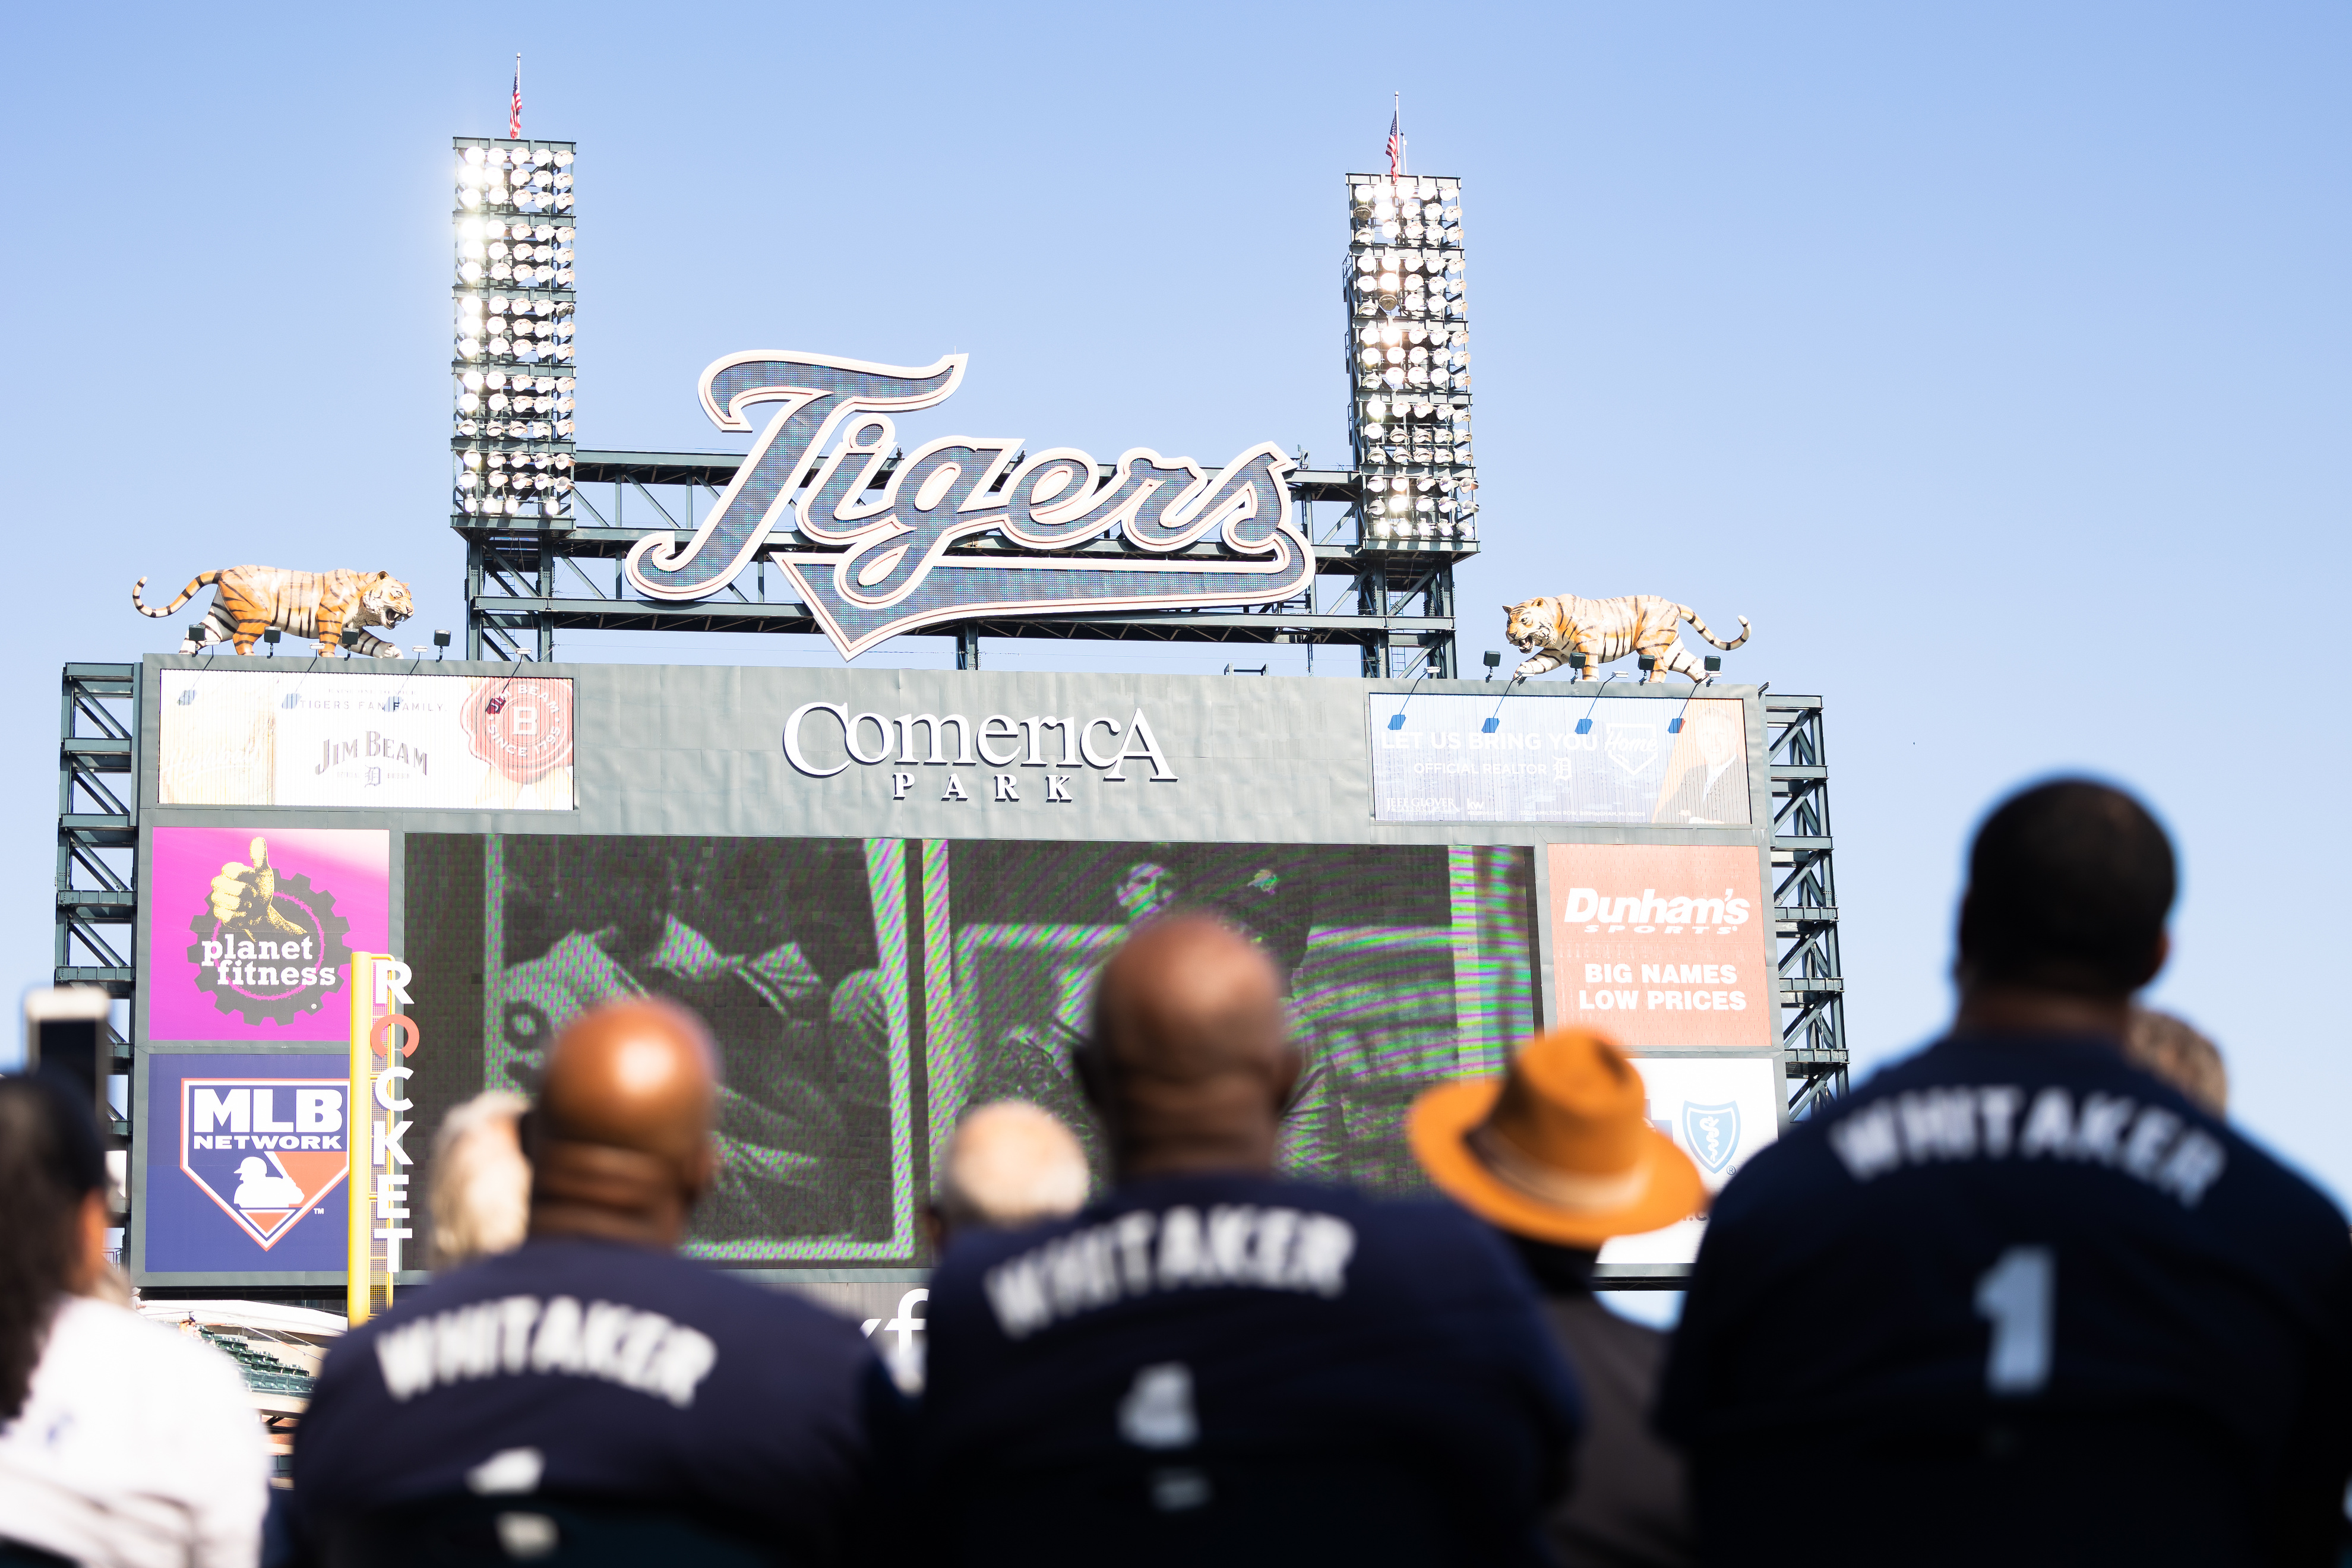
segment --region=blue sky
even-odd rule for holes
[[[2317,5],[1412,6],[428,7],[240,9],[16,7],[0,26],[17,73],[1,107],[0,409],[19,552],[0,706],[15,762],[0,789],[0,977],[38,984],[48,963],[57,667],[167,648],[177,632],[133,615],[125,593],[238,562],[391,569],[416,585],[421,627],[458,625],[462,552],[446,526],[447,137],[499,132],[511,52],[526,51],[526,131],[579,141],[581,439],[597,447],[719,447],[692,395],[700,366],[740,347],[798,346],[908,364],[969,352],[958,426],[1110,453],[1139,444],[1214,461],[1267,437],[1333,460],[1344,450],[1336,274],[1344,236],[1339,175],[1377,163],[1392,90],[1402,90],[1415,170],[1464,178],[1486,554],[1461,575],[1466,658],[1500,643],[1498,601],[1529,591],[1658,592],[1757,630],[1731,673],[1826,696],[1852,1036],[1865,1062],[1924,1039],[1948,1007],[1948,935],[1966,835],[2000,792],[2051,770],[2090,769],[2139,788],[2179,834],[2187,873],[2174,964],[2156,993],[2222,1041],[2245,1123],[2342,1193],[2352,1190],[2352,1035],[2342,1005],[2347,726],[2324,715],[2344,618],[2347,310],[2347,11]],[[568,658],[816,661],[813,646],[577,636]],[[1229,649],[992,652],[1001,668],[1218,668]],[[938,662],[925,644],[868,661]]]

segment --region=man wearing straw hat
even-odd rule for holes
[[[1436,1185],[1503,1232],[1544,1291],[1546,1315],[1585,1395],[1587,1424],[1575,1455],[1576,1489],[1551,1515],[1548,1531],[1562,1568],[1663,1568],[1692,1562],[1694,1545],[1680,1458],[1649,1430],[1649,1412],[1664,1354],[1664,1336],[1611,1313],[1591,1294],[1591,1273],[1601,1245],[1612,1237],[1658,1230],[1705,1208],[1703,1180],[1692,1162],[1645,1119],[1645,1087],[1633,1065],[1608,1042],[1592,1034],[1565,1029],[1526,1045],[1503,1076],[1460,1079],[1427,1089],[1413,1106],[1409,1131],[1415,1153]]]

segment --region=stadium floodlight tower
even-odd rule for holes
[[[538,530],[568,526],[575,462],[573,146],[571,142],[454,137],[455,250],[453,264],[453,524],[462,530]]]
[[[1349,319],[1349,428],[1361,496],[1360,544],[1370,551],[1461,554],[1476,549],[1476,482],[1471,436],[1469,354],[1459,179],[1401,174],[1346,176],[1352,232],[1341,289]]]

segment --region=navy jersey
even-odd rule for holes
[[[2346,1335],[2352,1331],[2352,1241],[2336,1206],[2269,1155],[2097,1039],[1950,1038],[1875,1076],[1847,1101],[1759,1153],[1717,1197],[1662,1388],[1660,1426],[1688,1447],[1707,1561],[1718,1563],[2330,1563],[2352,1432]],[[1785,1501],[1805,1476],[1835,1479],[1835,1491],[1792,1529]]]
[[[1239,1173],[1160,1178],[1126,1186],[1074,1218],[1015,1233],[971,1234],[952,1243],[933,1280],[922,1448],[929,1558],[947,1563],[1346,1562],[1490,1564],[1543,1561],[1538,1528],[1579,1426],[1576,1388],[1549,1338],[1533,1289],[1492,1233],[1450,1205],[1382,1202],[1345,1191]]]
[[[315,1547],[331,1525],[417,1500],[507,1491],[668,1509],[756,1540],[794,1563],[839,1561],[870,1482],[870,1420],[885,1414],[878,1364],[855,1326],[808,1303],[664,1252],[588,1238],[547,1238],[442,1278],[332,1346],[296,1445],[293,1474],[296,1533]]]

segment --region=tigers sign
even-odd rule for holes
[[[656,600],[698,600],[723,590],[764,552],[782,568],[842,656],[852,658],[889,637],[979,615],[1155,609],[1281,602],[1305,591],[1315,567],[1285,481],[1295,464],[1271,441],[1247,448],[1217,473],[1140,447],[1122,453],[1105,482],[1089,454],[1066,447],[1028,451],[1021,437],[942,437],[899,456],[895,416],[940,405],[960,386],[966,356],[952,354],[927,367],[899,367],[791,351],[730,354],[705,369],[699,388],[704,410],[721,430],[753,433],[752,409],[772,409],[714,510],[690,535],[652,534],[631,550],[625,570],[633,588]],[[1116,534],[1127,548],[1114,554],[1087,549]]]

